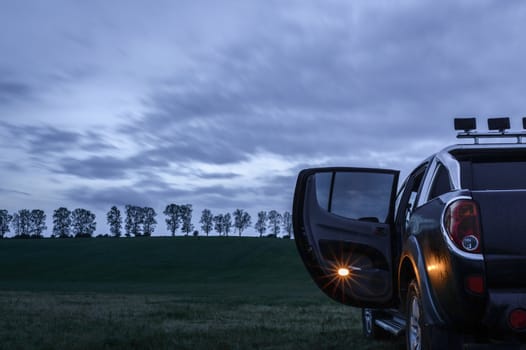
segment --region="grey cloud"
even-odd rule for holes
[[[145,191],[146,190],[164,190],[170,187],[160,176],[155,173],[151,171],[145,170],[140,170],[135,174],[139,179],[135,182],[133,187],[139,190]]]
[[[357,27],[331,26],[325,32],[311,33],[307,27],[286,22],[277,24],[275,30],[287,33],[288,43],[276,41],[275,32],[229,46],[219,53],[202,59],[206,79],[202,82],[192,75],[176,77],[149,100],[153,110],[133,130],[140,135],[144,131],[149,138],[156,130],[165,130],[155,136],[162,146],[157,150],[161,154],[171,153],[176,160],[200,159],[204,161],[222,163],[238,161],[259,150],[292,156],[301,155],[341,154],[349,149],[368,147],[386,147],[385,138],[401,143],[417,129],[422,131],[419,137],[431,137],[449,129],[444,122],[451,120],[449,100],[435,99],[437,89],[446,91],[445,97],[456,95],[465,85],[461,80],[462,66],[445,82],[435,79],[438,73],[429,68],[444,66],[439,61],[440,56],[421,52],[408,59],[405,49],[410,45],[415,46],[416,34],[403,38],[404,28],[398,30],[398,24],[407,18],[386,18],[391,32],[398,33],[400,42],[394,43],[392,37],[377,32],[373,48],[370,43],[358,44],[354,37],[363,35]],[[442,29],[434,29],[429,36],[431,51],[444,52],[446,43],[434,39]],[[374,133],[380,144],[370,137]]]
[[[158,137],[163,146],[149,152],[157,158],[169,159],[173,161],[185,161],[196,160],[207,163],[218,164],[225,164],[238,162],[247,159],[248,155],[244,148],[232,143],[232,140],[228,140],[218,135],[205,135],[201,130],[188,130],[180,135],[183,140],[174,140],[162,136]]]
[[[465,3],[428,3],[403,7],[395,10],[391,8],[368,12],[363,21],[371,25],[357,27],[362,40],[358,40],[354,48],[364,55],[363,59],[371,62],[358,71],[362,78],[368,77],[369,92],[375,91],[382,99],[409,103],[420,109],[427,107],[431,115],[450,110],[486,110],[495,106],[496,99],[507,100],[513,103],[514,90],[519,86],[523,89],[526,84],[508,75],[524,71],[524,65],[514,58],[526,51],[526,45],[515,39],[524,28],[508,24],[524,22],[524,5],[520,4],[511,11],[508,6],[498,6],[493,2],[469,2]],[[517,66],[518,72],[507,65]],[[505,81],[512,84],[501,84]]]
[[[31,194],[26,192],[14,190],[10,189],[0,188],[0,193],[11,194],[17,194],[25,196],[31,196]]]
[[[24,165],[21,164],[21,162],[13,161],[0,161],[0,166],[5,172],[5,170],[13,172],[21,172],[25,170],[26,170],[24,166]]]
[[[258,191],[267,196],[272,196],[285,197],[292,198],[292,192],[293,192],[296,180],[296,173],[286,176],[270,176],[266,182]]]
[[[92,179],[122,179],[126,177],[126,172],[133,164],[124,160],[109,156],[103,157],[96,156],[85,159],[80,159],[68,157],[60,159],[58,171],[65,174],[79,176],[77,177]]]
[[[160,155],[155,152],[149,151],[144,151],[137,154],[125,160],[131,168],[146,169],[144,170],[152,169],[168,167],[171,162],[171,159],[169,155]]]
[[[252,211],[274,209],[282,210],[290,208],[295,179],[293,176],[270,176],[258,184],[241,184],[236,188],[227,188],[223,186],[208,186],[192,191],[192,195],[194,196],[201,206],[213,208],[243,208]]]
[[[14,102],[28,102],[28,99],[32,98],[33,88],[29,85],[25,83],[15,81],[5,80],[0,80],[0,104],[6,104]]]
[[[35,127],[25,127],[23,132],[28,135],[30,150],[33,153],[58,153],[70,150],[78,145],[81,137],[79,133],[60,130],[54,127],[45,127],[41,128]]]
[[[240,175],[239,174],[231,173],[197,173],[197,176],[202,179],[230,179],[240,177]]]
[[[256,188],[249,188],[241,186],[238,188],[231,188],[220,185],[215,185],[213,186],[205,186],[194,189],[190,192],[200,195],[212,195],[219,196],[225,198],[229,197],[233,197],[237,194],[244,193],[255,193]]]
[[[6,137],[16,142],[17,145],[25,148],[32,153],[42,153],[64,151],[64,149],[70,146],[76,145],[79,139],[79,135],[76,133],[60,130],[53,127],[47,126],[20,125],[4,122],[0,122],[0,127],[4,132]]]
[[[103,136],[93,131],[81,132],[77,132],[61,129],[54,126],[44,125],[26,125],[28,124],[19,125],[0,121],[0,128],[4,131],[6,138],[10,139],[19,147],[25,147],[30,154],[44,154],[49,155],[53,154],[60,155],[67,151],[76,150],[93,151],[110,150],[115,148],[108,144]]]
[[[197,208],[210,208],[217,212],[223,208],[231,209],[242,208],[249,210],[266,210],[276,204],[276,209],[288,208],[290,206],[291,188],[286,188],[292,178],[282,177],[270,178],[266,184],[254,186],[241,186],[237,188],[229,188],[220,185],[212,186],[204,186],[193,189],[183,188],[173,184],[168,184],[159,178],[154,178],[150,181],[140,181],[132,186],[101,188],[88,186],[69,188],[63,192],[64,197],[71,201],[83,203],[87,206],[102,210],[114,204],[121,206],[128,204],[152,206],[158,208],[162,208],[170,203],[191,203]],[[273,183],[278,183],[277,190],[273,188]]]
[[[265,202],[265,198],[258,196],[255,190],[248,191],[244,188],[232,189],[223,188],[219,187],[209,187],[200,189],[197,194],[193,193],[192,196],[199,207],[208,208],[212,209],[212,211],[216,212],[221,210],[224,211],[232,210],[236,208],[242,208],[250,211],[261,207]]]
[[[76,187],[63,191],[63,196],[70,201],[81,203],[87,207],[102,210],[108,210],[113,205],[123,206],[128,204],[132,205],[151,206],[154,202],[149,195],[134,188],[113,187],[106,189],[97,189],[86,187]]]
[[[79,149],[91,153],[97,153],[112,150],[116,151],[118,149],[117,148],[111,145],[110,145],[103,141],[97,141],[92,139],[88,139],[83,143],[79,145]]]
[[[186,124],[180,124],[175,120],[171,121],[167,119],[163,121],[157,120],[153,121],[148,118],[138,124],[130,125],[121,128],[122,133],[133,134],[139,142],[145,142],[151,145],[158,145],[152,149],[144,152],[141,156],[146,156],[173,162],[182,161],[197,160],[208,163],[223,164],[231,163],[247,159],[247,153],[245,149],[237,144],[232,142],[231,133],[228,129],[228,125],[220,125],[213,122],[206,122],[202,125],[193,126]]]
[[[97,179],[124,179],[134,175],[132,173],[149,172],[159,168],[163,168],[169,165],[169,161],[156,155],[152,156],[149,152],[144,152],[131,157],[121,158],[113,156],[93,156],[83,159],[68,157],[61,158],[58,162],[58,167],[56,171],[61,173],[78,176],[82,178]]]
[[[55,71],[49,73],[43,78],[47,83],[51,83],[52,85],[59,84],[66,84],[75,83],[95,77],[101,73],[101,68],[97,67],[93,64],[80,64],[70,67],[65,67]]]

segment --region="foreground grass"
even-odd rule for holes
[[[359,310],[337,304],[320,293],[307,275],[290,241],[249,239],[154,239],[141,240],[84,240],[0,241],[0,349],[399,349],[401,342],[371,342],[362,338]]]
[[[156,294],[150,295],[93,294],[2,292],[0,296],[0,337],[2,349],[394,349],[401,348],[400,342],[367,342],[361,335],[359,314],[355,309],[343,307],[331,302],[314,303],[307,300],[265,302],[234,298],[215,300],[211,298],[190,298]]]

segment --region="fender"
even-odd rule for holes
[[[444,318],[434,300],[430,288],[430,284],[428,274],[425,267],[425,263],[422,252],[415,236],[411,235],[407,239],[402,253],[398,270],[399,282],[398,280],[399,288],[403,287],[404,261],[409,260],[412,266],[413,271],[421,292],[422,300],[422,305],[424,309],[424,320],[426,324],[439,325],[437,326],[445,325]],[[405,299],[401,302],[405,303]]]

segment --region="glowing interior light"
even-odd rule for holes
[[[350,272],[348,268],[339,268],[337,272],[339,276],[344,277],[345,277],[349,276]]]

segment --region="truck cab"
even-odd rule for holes
[[[477,132],[474,118],[454,120],[459,138],[473,138],[474,143],[449,146],[426,159],[400,184],[398,170],[343,167],[304,169],[298,175],[293,204],[293,222],[296,245],[306,268],[319,288],[329,297],[343,304],[361,308],[364,336],[374,338],[405,334],[408,349],[460,349],[467,345],[492,346],[496,343],[519,348],[526,340],[526,146],[522,141],[525,131],[509,132],[509,118],[488,119],[488,132]],[[495,142],[479,143],[489,137]]]

